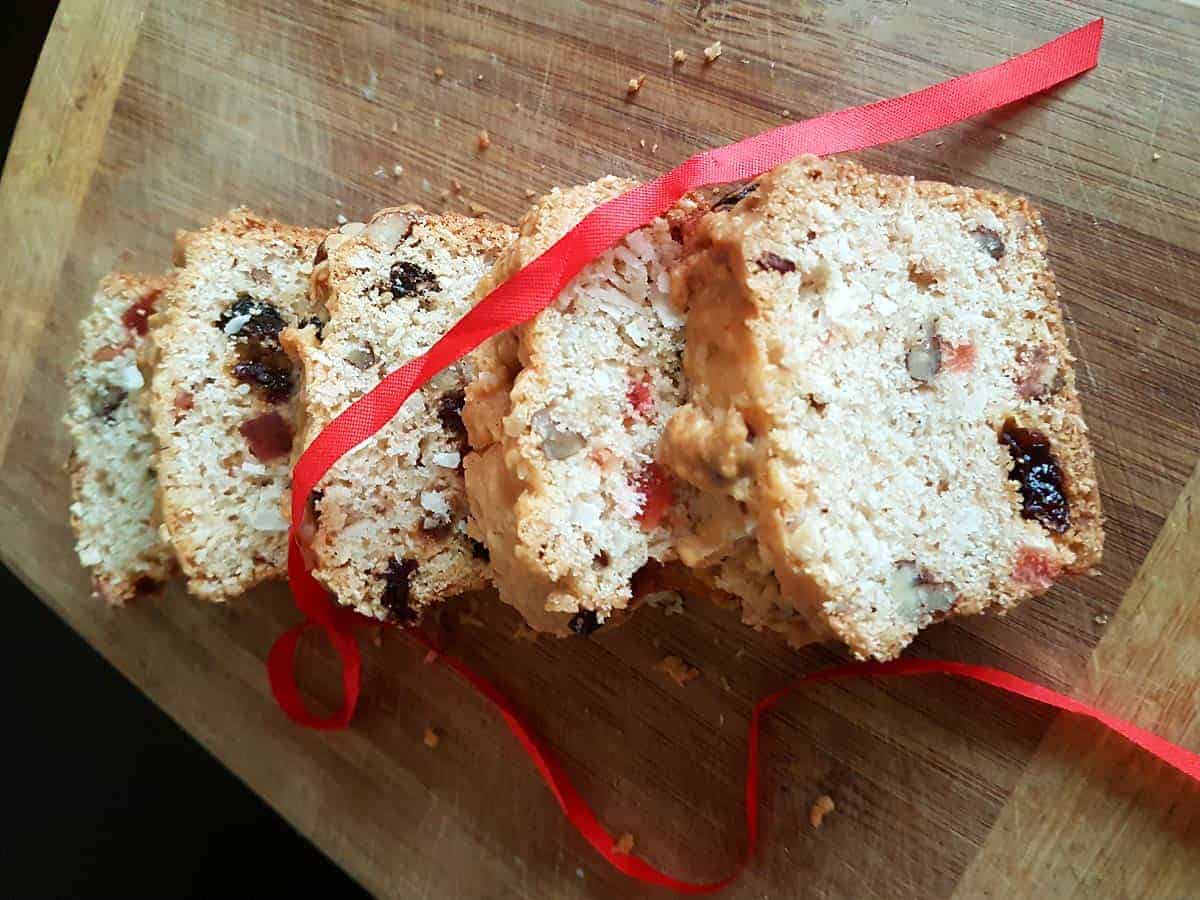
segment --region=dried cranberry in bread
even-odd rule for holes
[[[659,458],[682,481],[744,504],[756,521],[758,541],[782,587],[782,601],[822,632],[831,631],[861,657],[894,657],[925,624],[947,615],[1006,609],[1048,588],[1062,574],[1088,571],[1100,558],[1103,537],[1097,485],[1040,219],[1023,199],[869,172],[852,163],[806,157],[776,169],[739,203],[707,215],[690,238],[687,261],[676,271],[675,296],[688,315],[685,369],[693,391],[689,402],[673,415]],[[720,547],[705,546],[705,561],[722,556]]]
[[[69,467],[72,492],[70,515],[80,562],[91,567],[95,592],[111,603],[120,604],[170,576],[174,567],[174,552],[159,537],[159,518],[155,505],[154,445],[148,408],[143,401],[144,378],[138,367],[138,354],[147,339],[147,319],[169,282],[167,277],[113,273],[102,279],[81,325],[82,338],[78,358],[68,378],[68,398],[65,422],[73,444]]]
[[[192,593],[221,602],[263,580],[283,575],[286,561],[287,523],[282,512],[290,481],[290,450],[296,422],[294,366],[278,344],[280,331],[313,314],[306,290],[314,253],[326,231],[287,226],[239,208],[198,232],[181,234],[177,240],[177,262],[181,268],[150,323],[157,357],[150,397],[154,432],[159,445],[157,465],[166,538],[173,544]]]
[[[405,621],[444,598],[487,585],[487,550],[466,535],[462,460],[468,447],[460,413],[471,364],[465,360],[441,372],[411,398],[383,429],[338,461],[318,486],[302,536],[316,577],[345,604],[376,618]],[[324,319],[284,333],[285,346],[302,364],[304,425],[296,450],[301,450],[339,413],[395,369],[426,350],[469,310],[473,289],[516,233],[509,226],[483,219],[425,213],[412,207],[379,211],[368,223],[349,223],[324,239],[310,287]]]

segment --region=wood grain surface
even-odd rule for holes
[[[1108,24],[1100,69],[1029,103],[859,157],[879,169],[1025,193],[1044,213],[1098,462],[1109,536],[1101,574],[1070,582],[1007,617],[944,623],[923,634],[911,652],[990,664],[1076,694],[1195,749],[1200,676],[1200,155],[1200,8],[1179,3],[840,2],[455,2],[443,4],[64,0],[34,79],[0,186],[0,236],[7,251],[0,319],[10,346],[0,365],[0,556],[73,627],[259,793],[373,892],[398,897],[655,897],[608,868],[571,830],[491,710],[402,637],[365,638],[364,700],[352,731],[323,735],[293,727],[272,703],[263,664],[274,636],[297,619],[284,588],[274,584],[223,608],[191,601],[177,588],[121,611],[92,600],[67,528],[63,380],[92,283],[111,267],[160,270],[168,265],[172,235],[242,202],[299,224],[326,224],[402,201],[516,220],[533,192],[613,173],[645,178],[698,151],[798,118],[903,92],[996,61],[1103,14]],[[1200,789],[1091,727],[981,689],[935,679],[815,687],[771,719],[765,740],[765,849],[729,897],[1195,896],[1200,879]],[[499,683],[530,716],[614,833],[632,832],[638,854],[684,878],[724,875],[744,842],[739,811],[748,714],[757,695],[843,655],[831,646],[793,652],[694,601],[682,617],[651,609],[588,641],[515,641],[516,617],[484,595],[451,604],[437,622],[462,658]],[[331,703],[339,679],[330,652],[315,642],[302,648],[300,668],[315,697]],[[654,668],[664,654],[681,655],[704,674],[681,689]],[[823,793],[837,804],[819,830],[808,825],[808,808]],[[724,55],[702,66],[701,49],[719,39]],[[421,743],[427,726],[443,734],[436,750]],[[627,80],[645,74],[642,91],[627,99]]]

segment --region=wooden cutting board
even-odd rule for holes
[[[697,151],[794,119],[903,92],[1001,60],[1101,14],[1109,19],[1100,69],[1026,104],[860,157],[880,169],[1028,194],[1045,214],[1108,514],[1108,547],[1100,576],[1073,580],[1009,616],[939,624],[911,652],[991,664],[1077,695],[1193,748],[1199,747],[1200,615],[1200,158],[1200,9],[1175,3],[857,2],[457,2],[442,4],[64,0],[42,57],[0,185],[0,231],[4,247],[0,408],[0,554],[63,618],[254,789],[373,892],[404,897],[651,897],[608,867],[571,831],[495,714],[401,636],[365,641],[365,693],[353,730],[327,735],[297,729],[277,709],[268,692],[263,661],[274,637],[298,618],[278,585],[221,608],[189,600],[177,587],[123,611],[92,600],[67,529],[63,382],[90,287],[110,267],[158,271],[168,265],[172,235],[242,202],[298,224],[328,224],[398,202],[486,213],[513,223],[533,193],[610,173],[649,177]],[[1093,727],[975,687],[930,678],[822,687],[790,702],[769,722],[765,744],[765,849],[728,896],[1195,896],[1200,882],[1200,788]],[[748,712],[759,694],[842,656],[827,646],[796,653],[695,602],[681,616],[650,609],[590,640],[517,642],[513,614],[482,597],[442,616],[456,652],[501,685],[539,728],[614,833],[632,832],[638,854],[684,878],[713,878],[727,872],[744,842],[739,810]],[[326,703],[336,698],[337,675],[329,650],[315,641],[300,654],[304,682]],[[703,677],[680,689],[654,668],[669,653],[700,667]],[[809,806],[824,793],[837,803],[819,830],[808,825]],[[720,39],[725,53],[705,67],[700,51]],[[435,750],[421,742],[428,726],[443,735]],[[627,80],[645,74],[642,91],[627,99]]]

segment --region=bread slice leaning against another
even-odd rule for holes
[[[315,576],[345,604],[378,619],[407,622],[435,602],[488,585],[487,549],[467,536],[462,466],[467,449],[466,434],[460,415],[471,367],[468,359],[443,370],[412,396],[384,428],[338,461],[313,494],[301,537]],[[368,223],[348,223],[326,238],[312,278],[312,294],[327,321],[284,332],[285,347],[302,364],[304,425],[297,450],[307,446],[330,421],[394,370],[424,352],[470,309],[473,289],[515,235],[512,227],[483,219],[425,213],[414,207],[381,210]]]
[[[923,625],[949,615],[1001,611],[1048,589],[1061,574],[1087,572],[1100,558],[1103,537],[1097,484],[1040,218],[1023,199],[869,172],[854,163],[805,157],[769,173],[736,205],[708,215],[691,236],[687,260],[677,273],[674,292],[688,315],[685,369],[693,394],[668,425],[659,458],[678,479],[745,504],[756,522],[758,542],[782,587],[781,599],[820,632],[832,633],[860,657],[887,658],[897,655]]]
[[[157,462],[165,536],[173,544],[190,591],[209,600],[225,601],[258,582],[285,574],[287,526],[282,510],[290,484],[290,452],[296,421],[296,371],[279,344],[279,332],[313,314],[307,288],[316,248],[327,231],[287,226],[239,208],[198,232],[179,234],[176,251],[180,271],[150,323],[156,359],[150,397],[154,432],[159,446]]]
[[[144,401],[144,378],[138,367],[138,355],[147,338],[149,316],[170,282],[170,277],[115,273],[102,278],[81,325],[81,347],[68,379],[68,397],[65,421],[73,445],[69,465],[72,494],[70,517],[77,538],[76,549],[82,564],[91,567],[95,593],[114,605],[122,603],[166,580],[174,570],[174,552],[159,536],[160,519],[155,504],[154,444],[148,408]]]
[[[474,452],[467,458],[466,477],[473,535],[488,546],[500,598],[518,608],[533,627],[559,634],[588,634],[636,600],[630,582],[647,562],[671,563],[678,538],[693,531],[695,514],[727,514],[729,505],[672,482],[654,460],[665,421],[687,396],[681,358],[684,319],[670,299],[670,267],[681,257],[683,232],[713,199],[706,195],[687,197],[670,212],[629,235],[589,265],[533,320],[487,342],[474,356],[478,374],[469,387],[464,415]],[[545,251],[595,207],[632,187],[632,183],[608,176],[591,184],[555,191],[537,201],[521,221],[520,235],[477,291],[481,297]],[[730,528],[745,518],[734,508]],[[696,510],[695,501],[720,510]]]

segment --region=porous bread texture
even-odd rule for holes
[[[148,410],[142,401],[144,378],[138,367],[137,353],[146,341],[146,316],[169,283],[169,277],[114,273],[102,278],[82,323],[79,354],[68,377],[67,409],[64,420],[73,444],[69,464],[72,498],[69,517],[76,536],[76,549],[81,563],[91,568],[95,593],[113,604],[120,604],[171,576],[174,568],[174,552],[159,538],[159,518],[155,505],[154,443]]]
[[[679,504],[643,520],[647,491],[655,491],[654,455],[663,423],[684,397],[680,358],[683,318],[670,302],[669,267],[680,257],[679,224],[698,204],[690,198],[669,214],[632,233],[587,266],[536,319],[488,342],[473,356],[478,374],[468,389],[464,417],[474,450],[465,463],[472,533],[488,547],[500,598],[518,608],[533,627],[561,633],[570,621],[572,630],[587,630],[630,602],[630,578],[648,560],[672,557],[672,533],[682,525]],[[537,201],[520,223],[520,234],[476,292],[480,298],[547,249],[597,205],[632,187],[632,183],[610,176],[584,186],[555,191]],[[587,610],[591,621],[569,618]]]
[[[286,358],[278,348],[276,326],[293,325],[313,312],[306,288],[315,250],[327,231],[284,225],[239,208],[197,232],[178,235],[175,261],[182,267],[150,324],[156,360],[150,398],[154,432],[159,446],[157,457],[164,537],[173,544],[192,594],[222,602],[259,582],[284,575],[286,560],[287,523],[281,509],[290,484],[290,433],[296,426],[295,395],[286,386]],[[234,375],[234,366],[245,362],[248,347],[262,351],[285,380],[275,396]]]
[[[313,564],[313,574],[345,604],[379,619],[408,620],[434,602],[488,585],[486,550],[467,536],[462,460],[468,448],[460,414],[471,361],[464,360],[439,373],[409,400],[383,429],[340,459],[319,484],[302,537]],[[509,225],[451,214],[434,215],[410,207],[381,210],[367,223],[347,223],[324,240],[325,259],[314,268],[310,290],[327,318],[318,332],[316,325],[284,331],[284,346],[303,366],[302,403],[306,420],[296,450],[306,447],[331,420],[393,370],[429,349],[471,306],[472,291],[516,233]]]
[[[695,229],[674,283],[675,298],[688,315],[685,369],[693,393],[668,424],[659,458],[679,479],[744,504],[757,524],[757,542],[783,588],[779,600],[821,632],[831,631],[861,657],[888,658],[897,655],[922,626],[945,615],[1007,610],[1026,597],[1044,592],[1061,573],[1086,572],[1099,561],[1103,537],[1097,484],[1040,220],[1024,199],[868,172],[854,163],[803,157],[770,173],[734,208],[711,213]],[[1061,533],[1025,516],[1010,450],[998,439],[1007,422],[1048,436],[1069,505],[1069,525]],[[736,551],[713,541],[682,557],[699,566]]]

